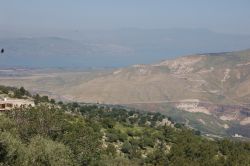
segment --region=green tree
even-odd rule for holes
[[[37,136],[33,138],[32,137],[30,144],[28,145],[27,152],[25,158],[25,165],[31,165],[35,166],[44,165],[49,165],[54,166],[65,165],[69,166],[71,165],[75,165],[75,161],[72,160],[72,153],[70,149],[64,145],[60,143],[55,142],[48,139],[42,138],[41,136]]]
[[[0,165],[1,163],[4,165],[22,165],[24,160],[25,147],[18,138],[16,138],[11,134],[8,132],[1,132],[0,135]]]
[[[19,90],[20,95],[22,96],[26,95],[26,89],[25,91],[24,87],[21,87]]]
[[[127,141],[123,143],[121,150],[123,153],[127,153],[127,154],[131,153],[132,148],[131,144]]]

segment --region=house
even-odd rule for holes
[[[8,98],[1,99],[0,97],[0,111],[7,111],[12,109],[15,108],[25,107],[32,106],[32,107],[35,106],[34,101],[26,99],[6,99]]]

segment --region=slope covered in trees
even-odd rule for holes
[[[63,104],[62,102],[56,103],[52,100],[43,100],[47,98],[36,95],[35,98],[37,106],[28,108],[20,108],[7,112],[2,112],[0,116],[0,165],[181,165],[179,166],[188,165],[221,165],[229,166],[238,165],[247,166],[250,162],[250,143],[227,140],[210,140],[199,135],[199,132],[189,129],[182,125],[170,122],[168,118],[158,113],[150,113],[138,112],[134,110],[126,110],[120,107],[113,107],[98,105],[83,105],[76,103],[71,103]]]

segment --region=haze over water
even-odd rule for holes
[[[160,0],[156,1],[146,0],[128,0],[124,1],[116,0],[90,0],[75,1],[61,0],[48,1],[50,0],[36,1],[28,0],[24,1],[12,0],[2,0],[0,14],[0,47],[6,48],[6,56],[1,57],[0,66],[7,66],[51,67],[116,67],[125,66],[138,63],[153,63],[161,60],[183,55],[190,54],[210,52],[221,52],[245,49],[249,48],[250,36],[250,10],[249,12],[250,1],[242,0],[240,2],[232,0],[223,0],[219,1],[213,0],[207,1],[191,0],[187,1],[183,0]]]

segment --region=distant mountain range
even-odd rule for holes
[[[43,67],[79,67],[83,68],[90,67],[118,67],[141,63],[147,64],[165,59],[174,58],[178,56],[196,53],[240,50],[249,48],[250,36],[246,35],[242,35],[222,34],[203,29],[143,29],[127,28],[129,29],[107,30],[100,30],[65,32],[58,32],[48,36],[53,36],[47,38],[45,34],[41,35],[34,34],[30,35],[15,35],[9,38],[7,34],[5,34],[0,37],[0,47],[5,48],[5,56],[0,56],[0,65],[5,67],[14,66]]]

